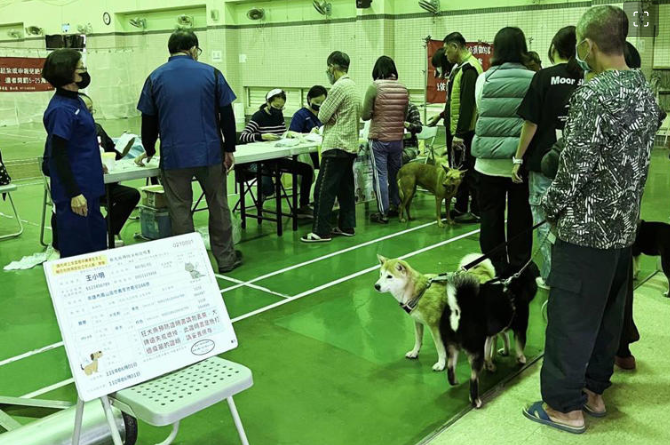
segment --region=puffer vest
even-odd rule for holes
[[[403,84],[396,80],[377,80],[374,82],[377,88],[377,94],[375,99],[369,134],[369,139],[386,142],[399,141],[403,139],[404,131],[405,113],[409,100],[409,94],[407,89]]]
[[[511,159],[516,152],[524,120],[517,115],[517,110],[525,96],[535,73],[516,63],[506,63],[500,66],[492,68],[485,73],[485,82],[479,104],[479,117],[476,124],[475,135],[472,145],[472,155],[477,158],[490,159]]]
[[[472,69],[469,67],[474,67],[479,75],[483,72],[482,67],[478,60],[472,55],[457,68],[458,70],[453,79],[453,86],[450,98],[450,125],[449,129],[452,135],[456,134],[458,123],[460,116],[460,92],[462,76],[465,69]],[[469,127],[470,131],[474,130],[477,118],[477,113],[474,112]]]

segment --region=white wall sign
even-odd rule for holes
[[[213,50],[211,53],[211,62],[222,62],[222,51],[218,50]]]
[[[137,384],[235,348],[237,340],[201,237],[195,233],[44,263],[44,269],[72,373],[80,398],[88,401]]]

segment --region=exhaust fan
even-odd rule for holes
[[[43,29],[39,27],[35,26],[28,26],[30,27],[26,27],[25,30],[26,34],[31,35],[42,35],[43,33]]]
[[[252,8],[247,12],[246,16],[251,20],[263,20],[265,17],[265,10],[262,8]]]
[[[314,0],[313,3],[314,8],[319,12],[319,14],[323,15],[327,17],[331,15],[332,11],[332,4],[326,1],[322,1]]]
[[[130,19],[129,22],[133,27],[140,28],[143,30],[146,28],[146,23],[147,25],[146,19],[137,17],[136,18]]]
[[[194,24],[194,20],[193,16],[184,15],[180,15],[177,19],[177,22],[180,27],[185,27],[192,28]]]
[[[420,0],[419,2],[419,6],[423,9],[435,15],[437,15],[440,11],[440,4],[439,0]]]

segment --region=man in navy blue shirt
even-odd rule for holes
[[[198,45],[198,39],[192,31],[178,30],[171,35],[168,45],[171,56],[167,62],[150,74],[145,83],[137,108],[142,114],[142,139],[146,152],[135,160],[140,164],[155,154],[155,143],[159,134],[161,142],[160,162],[161,176],[165,191],[174,235],[194,232],[191,210],[192,202],[192,177],[196,178],[204,191],[209,211],[209,229],[212,251],[221,273],[229,272],[242,264],[242,254],[233,247],[231,218],[227,200],[226,174],[234,166],[235,136],[235,125],[232,103],[236,97],[220,71],[209,65],[197,61],[202,51]]]

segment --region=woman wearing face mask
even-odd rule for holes
[[[372,72],[373,82],[368,89],[364,99],[361,116],[364,121],[371,120],[369,135],[373,156],[374,177],[379,213],[371,215],[371,221],[383,224],[388,224],[390,216],[394,216],[390,206],[395,207],[395,216],[400,200],[397,179],[397,174],[402,164],[404,126],[409,100],[408,89],[398,81],[398,74],[395,63],[390,57],[382,56],[376,62]]]
[[[58,234],[61,257],[68,257],[106,249],[106,223],[100,211],[100,198],[104,193],[103,169],[97,139],[94,119],[77,92],[90,84],[90,78],[84,65],[80,52],[73,49],[60,49],[47,56],[41,76],[57,89],[44,114],[43,122],[48,136],[47,141],[52,198],[56,208],[56,216],[58,223]]]
[[[283,113],[284,106],[286,102],[286,93],[280,89],[273,89],[266,96],[266,101],[252,117],[240,136],[241,143],[247,143],[269,141],[278,141],[286,131],[286,125]],[[314,177],[314,172],[311,165],[285,158],[277,160],[281,169],[288,173],[295,173],[301,177],[300,192],[300,206],[297,216],[305,218],[313,217],[313,211],[309,205],[311,188]],[[263,193],[266,197],[272,195],[274,188],[271,177],[263,176]]]
[[[323,86],[317,85],[311,88],[307,95],[307,105],[298,111],[293,115],[289,129],[291,131],[304,134],[316,131],[323,125],[318,118],[318,113],[321,106],[327,97],[327,91]],[[315,168],[319,169],[319,160],[318,153],[311,153],[311,158]]]
[[[546,217],[540,205],[540,201],[553,181],[542,173],[541,163],[544,155],[550,151],[564,127],[568,114],[569,100],[575,90],[582,84],[583,72],[575,59],[576,34],[574,26],[568,26],[559,30],[551,41],[548,56],[553,66],[539,71],[534,77],[517,113],[524,121],[512,168],[512,179],[517,185],[523,182],[524,171],[528,172],[529,199],[534,225],[544,221]],[[541,288],[548,289],[546,282],[551,268],[551,243],[546,239],[550,229],[549,224],[545,224],[537,229],[540,242],[544,241],[540,248],[542,259],[541,276],[536,282]]]

